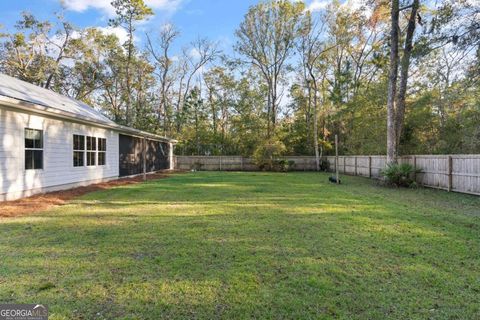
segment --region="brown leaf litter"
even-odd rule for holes
[[[66,204],[68,201],[88,193],[109,189],[114,187],[140,183],[143,182],[143,175],[132,177],[124,178],[96,184],[66,190],[40,194],[18,200],[10,201],[0,202],[0,218],[12,217],[16,217],[44,211],[52,207]],[[165,178],[169,176],[169,173],[165,172],[158,172],[147,175],[147,180],[155,180]]]

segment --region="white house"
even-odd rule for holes
[[[0,200],[11,200],[39,193],[67,189],[138,174],[166,169],[173,169],[173,140],[116,124],[89,106],[81,102],[5,75],[0,74]]]

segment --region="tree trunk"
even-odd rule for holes
[[[314,127],[313,129],[314,133],[314,145],[315,155],[316,167],[316,171],[320,171],[320,158],[319,154],[318,135],[318,97],[317,93],[318,93],[317,83],[315,78],[312,73],[312,77],[314,88],[314,98],[313,102],[314,106],[314,117],[313,121]]]
[[[398,69],[398,52],[399,30],[399,0],[392,0],[391,17],[391,34],[390,67],[388,81],[387,111],[387,165],[393,164],[397,162],[395,149],[396,145],[395,122],[395,102],[397,81]]]
[[[395,131],[396,137],[395,153],[398,157],[400,141],[404,123],[405,111],[405,104],[409,70],[411,53],[413,46],[413,38],[415,30],[417,13],[419,6],[419,0],[414,0],[412,6],[411,12],[408,23],[403,54],[400,64],[401,69],[400,74],[400,79],[398,93],[396,99]]]
[[[278,101],[277,92],[277,82],[276,77],[272,86],[272,91],[271,110],[272,114],[271,115],[272,129],[272,133],[275,134],[276,127],[277,107],[277,99]]]
[[[307,82],[307,92],[308,96],[307,105],[305,112],[306,132],[306,140],[307,146],[311,146],[313,143],[311,140],[312,135],[311,130],[311,108],[312,103],[311,90],[312,92],[311,87],[308,81]],[[305,79],[308,79],[306,75],[305,74]]]
[[[270,122],[271,113],[272,105],[271,107],[272,102],[271,87],[271,83],[269,80],[268,87],[267,108],[267,138],[269,139],[271,136],[271,120]]]

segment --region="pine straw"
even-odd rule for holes
[[[11,217],[16,217],[35,213],[43,211],[55,206],[60,206],[66,204],[68,201],[88,193],[108,189],[114,187],[140,183],[143,182],[143,175],[129,178],[123,178],[106,182],[66,190],[40,194],[18,200],[10,201],[0,202],[0,218]],[[147,175],[147,180],[155,180],[165,178],[169,176],[167,172],[159,172]]]

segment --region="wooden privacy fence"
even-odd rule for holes
[[[422,186],[450,191],[480,195],[480,155],[412,155],[399,158],[399,163],[409,163],[422,171],[414,177],[417,183]],[[176,156],[174,160],[176,169],[183,170],[189,170],[198,166],[200,170],[215,171],[255,171],[259,168],[254,164],[253,159],[239,156]],[[339,156],[338,163],[338,169],[341,174],[354,175],[372,178],[381,178],[381,171],[386,165],[386,156]],[[296,161],[294,170],[301,171],[315,171],[315,157],[307,156],[288,156],[283,159]],[[335,156],[327,156],[322,158],[329,163],[330,171],[335,171]]]

